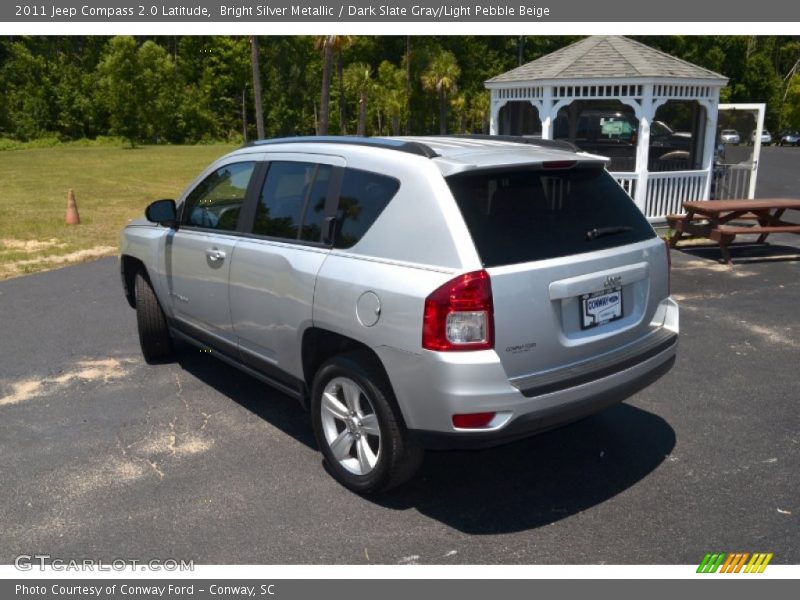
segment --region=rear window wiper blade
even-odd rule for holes
[[[634,229],[630,226],[613,226],[611,227],[594,228],[586,232],[586,239],[590,240],[609,235],[614,235],[620,233],[628,232]]]

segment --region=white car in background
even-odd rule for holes
[[[741,140],[739,133],[733,129],[722,129],[720,136],[720,141],[725,144],[732,144],[736,145],[740,144]]]
[[[772,137],[769,131],[763,129],[761,136],[761,145],[772,145],[773,141]],[[756,131],[754,130],[751,134],[751,141],[750,139],[751,144],[754,144],[756,139]]]

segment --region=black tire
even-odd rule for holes
[[[150,283],[144,274],[140,270],[135,277],[135,295],[138,331],[141,349],[146,362],[150,364],[164,361],[173,355],[173,344],[165,316]]]
[[[355,353],[334,357],[322,365],[314,377],[310,405],[313,430],[328,472],[344,486],[357,493],[365,495],[388,490],[404,483],[416,473],[424,456],[424,449],[409,435],[398,409],[391,387],[380,367],[366,354]],[[371,471],[365,474],[357,474],[347,469],[334,454],[328,441],[323,423],[323,393],[328,385],[336,386],[335,381],[350,380],[360,388],[359,403],[366,399],[376,418],[380,431],[377,459]],[[349,452],[356,455],[358,442],[353,440]],[[350,461],[358,461],[354,455]],[[364,443],[368,439],[364,433]]]

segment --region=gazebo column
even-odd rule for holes
[[[543,90],[543,95],[541,103],[539,107],[539,116],[541,124],[541,137],[548,140],[553,139],[553,124],[556,117],[553,94],[553,86],[546,86]]]
[[[650,127],[655,115],[656,106],[653,101],[653,84],[643,85],[643,97],[636,110],[636,115],[639,120],[639,127],[637,140],[635,173],[637,177],[634,199],[637,206],[646,214],[646,205],[649,174],[648,165],[650,141]]]
[[[703,153],[701,165],[703,170],[707,172],[702,198],[706,200],[710,199],[710,192],[713,175],[714,162],[716,154],[716,133],[718,118],[719,90],[717,88],[715,97],[707,101],[701,101],[700,103],[705,109],[705,126],[703,148]]]
[[[497,90],[493,89],[491,90],[490,111],[490,135],[499,135],[499,113],[503,106],[507,103],[507,99],[502,99],[498,98]]]

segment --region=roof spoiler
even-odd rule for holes
[[[543,139],[538,136],[488,135],[490,134],[453,134],[453,135],[438,136],[443,137],[508,142],[532,145],[545,148],[549,148],[565,150],[572,152],[582,152],[575,144],[565,140],[553,140]]]

